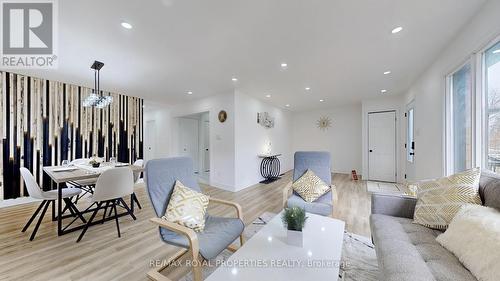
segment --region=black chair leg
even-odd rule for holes
[[[134,214],[133,213],[133,212],[128,206],[125,201],[121,198],[117,200],[120,200],[118,201],[122,203],[124,208],[125,208],[130,216],[135,220],[136,220],[136,218]]]
[[[109,214],[108,212],[108,217],[111,217],[113,210],[112,205],[110,208]]]
[[[70,198],[65,198],[63,199],[66,204],[67,205],[70,212],[73,216],[75,216],[79,217],[82,222],[85,223],[87,222],[83,216],[82,216],[80,212],[71,200]]]
[[[57,220],[56,215],[55,205],[55,201],[54,199],[51,203],[52,207],[51,205],[52,209],[52,221],[56,221]]]
[[[102,202],[99,202],[97,205],[96,209],[95,209],[86,225],[85,226],[77,240],[77,243],[80,242],[84,235],[88,229],[88,228],[91,224],[97,213],[99,211],[102,204]]]
[[[116,204],[118,200],[112,202],[115,215],[114,218],[115,216],[116,225],[118,233],[118,237],[121,237],[119,225],[118,216],[117,211]]]
[[[142,209],[142,207],[139,202],[136,194],[134,193],[132,194],[134,202],[136,203],[139,209]]]
[[[64,208],[61,213],[62,214],[63,214],[69,209],[69,205],[66,204]]]
[[[46,201],[45,206],[41,214],[33,231],[33,232],[30,237],[30,241],[32,241],[35,237],[37,231],[42,221],[48,207],[50,203],[51,202]]]
[[[111,202],[107,201],[105,206],[102,220],[101,224],[103,224],[105,220],[107,211],[110,203]]]
[[[80,196],[82,195],[78,194],[75,199],[74,204],[77,204],[79,199],[80,199]]]
[[[22,230],[22,232],[25,232],[32,222],[37,215],[40,211],[47,201],[44,200],[38,207]]]

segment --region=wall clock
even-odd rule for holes
[[[331,119],[329,117],[323,116],[324,117],[320,117],[320,118],[317,122],[317,124],[318,128],[322,130],[326,130],[331,127]]]
[[[226,111],[222,110],[221,110],[218,115],[218,118],[221,123],[225,122],[227,119],[227,115]]]

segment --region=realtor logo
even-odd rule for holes
[[[56,44],[57,18],[56,0],[36,1],[1,1],[2,29],[2,51],[1,66],[7,68],[57,68]]]

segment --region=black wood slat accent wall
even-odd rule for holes
[[[0,71],[0,122],[2,126],[0,133],[0,185],[0,200],[14,198],[28,195],[21,178],[19,168],[26,167],[31,171],[41,186],[46,190],[50,189],[50,179],[43,173],[42,166],[59,165],[62,160],[89,157],[95,155],[105,158],[116,157],[119,161],[131,163],[137,159],[143,159],[143,99],[107,92],[102,94],[113,96],[114,101],[109,107],[102,109],[84,108],[81,101],[92,92],[89,88],[12,73]]]

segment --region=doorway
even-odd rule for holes
[[[200,113],[184,116],[178,118],[179,125],[178,144],[179,145],[178,150],[180,156],[189,157],[193,160],[193,167],[195,174],[197,174],[200,182],[209,184],[210,166],[210,152],[209,113],[207,112]]]
[[[373,181],[396,182],[396,111],[386,111],[382,112],[368,112],[368,179]]]
[[[145,130],[146,134],[145,139],[144,138],[145,143],[144,160],[147,161],[155,158],[156,150],[156,124],[155,120],[150,120],[146,122]]]
[[[408,180],[415,180],[415,129],[414,125],[415,115],[415,104],[412,100],[406,107],[405,118],[406,116],[406,131],[407,129],[406,138],[405,150],[406,154],[406,169],[405,178]]]

